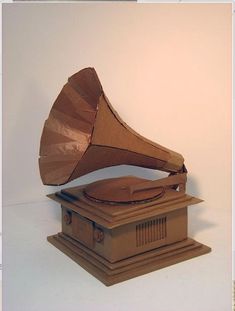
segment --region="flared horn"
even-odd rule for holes
[[[141,136],[125,124],[113,108],[104,93],[100,82],[95,70],[92,68],[85,68],[72,76],[68,79],[68,83],[64,86],[53,105],[48,118],[45,122],[41,138],[39,163],[41,178],[44,184],[49,185],[59,185],[64,184],[79,177],[95,170],[107,167],[125,164],[160,170],[172,173],[182,172],[184,160],[180,154],[170,150]]]

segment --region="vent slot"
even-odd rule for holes
[[[160,240],[165,239],[167,235],[166,228],[166,215],[165,217],[159,218],[142,223],[136,226],[136,246],[139,247]]]

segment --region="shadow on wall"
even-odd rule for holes
[[[50,188],[50,193],[53,192],[58,191],[65,188],[78,186],[83,184],[92,183],[92,182],[104,179],[119,177],[126,176],[134,176],[151,180],[162,178],[168,176],[168,173],[140,167],[127,165],[120,165],[118,166],[114,166],[101,169],[95,171],[87,174],[76,179],[64,185],[60,186],[48,186],[46,187]]]
[[[204,219],[203,218],[203,214],[205,211],[205,206],[202,206],[199,202],[199,204],[189,207],[189,212],[188,210],[189,216],[188,235],[193,238],[196,234],[198,232],[200,232],[209,228],[217,226],[216,225],[216,224]],[[199,198],[203,200],[201,196],[201,194],[198,182],[189,174],[188,175],[187,186],[187,190],[186,188],[188,194]],[[192,222],[189,220],[192,219]]]
[[[205,207],[204,207],[199,204],[196,206],[192,206],[189,211],[189,218],[188,233],[189,237],[193,238],[197,233],[198,232],[202,232],[200,231],[206,230],[212,227],[216,227],[217,226],[216,224],[209,221],[202,217],[205,210]],[[191,220],[192,218],[192,222]]]

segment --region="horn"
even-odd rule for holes
[[[125,164],[160,170],[172,173],[182,172],[184,165],[184,159],[180,154],[151,141],[143,137],[130,128],[119,116],[113,108],[105,95],[101,84],[94,68],[85,68],[69,78],[67,84],[65,84],[52,107],[48,118],[45,122],[41,138],[39,165],[41,178],[44,184],[49,185],[59,185],[64,184],[90,172],[107,167]]]

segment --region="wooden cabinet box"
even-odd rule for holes
[[[152,249],[171,244],[183,240],[187,238],[187,207],[174,211],[150,218],[109,229],[102,226],[90,220],[67,208],[62,206],[62,232],[76,240],[111,262],[115,262],[128,257],[151,250]],[[67,220],[68,216],[70,219],[69,223]]]
[[[51,243],[100,280],[107,286],[189,259],[209,252],[210,248],[192,239],[187,237],[187,210],[189,205],[198,203],[202,200],[183,194],[171,189],[167,190],[163,198],[148,203],[123,206],[118,205],[110,206],[90,201],[83,194],[84,186],[67,189],[55,194],[49,195],[50,198],[60,203],[62,208],[62,232],[47,238]]]

